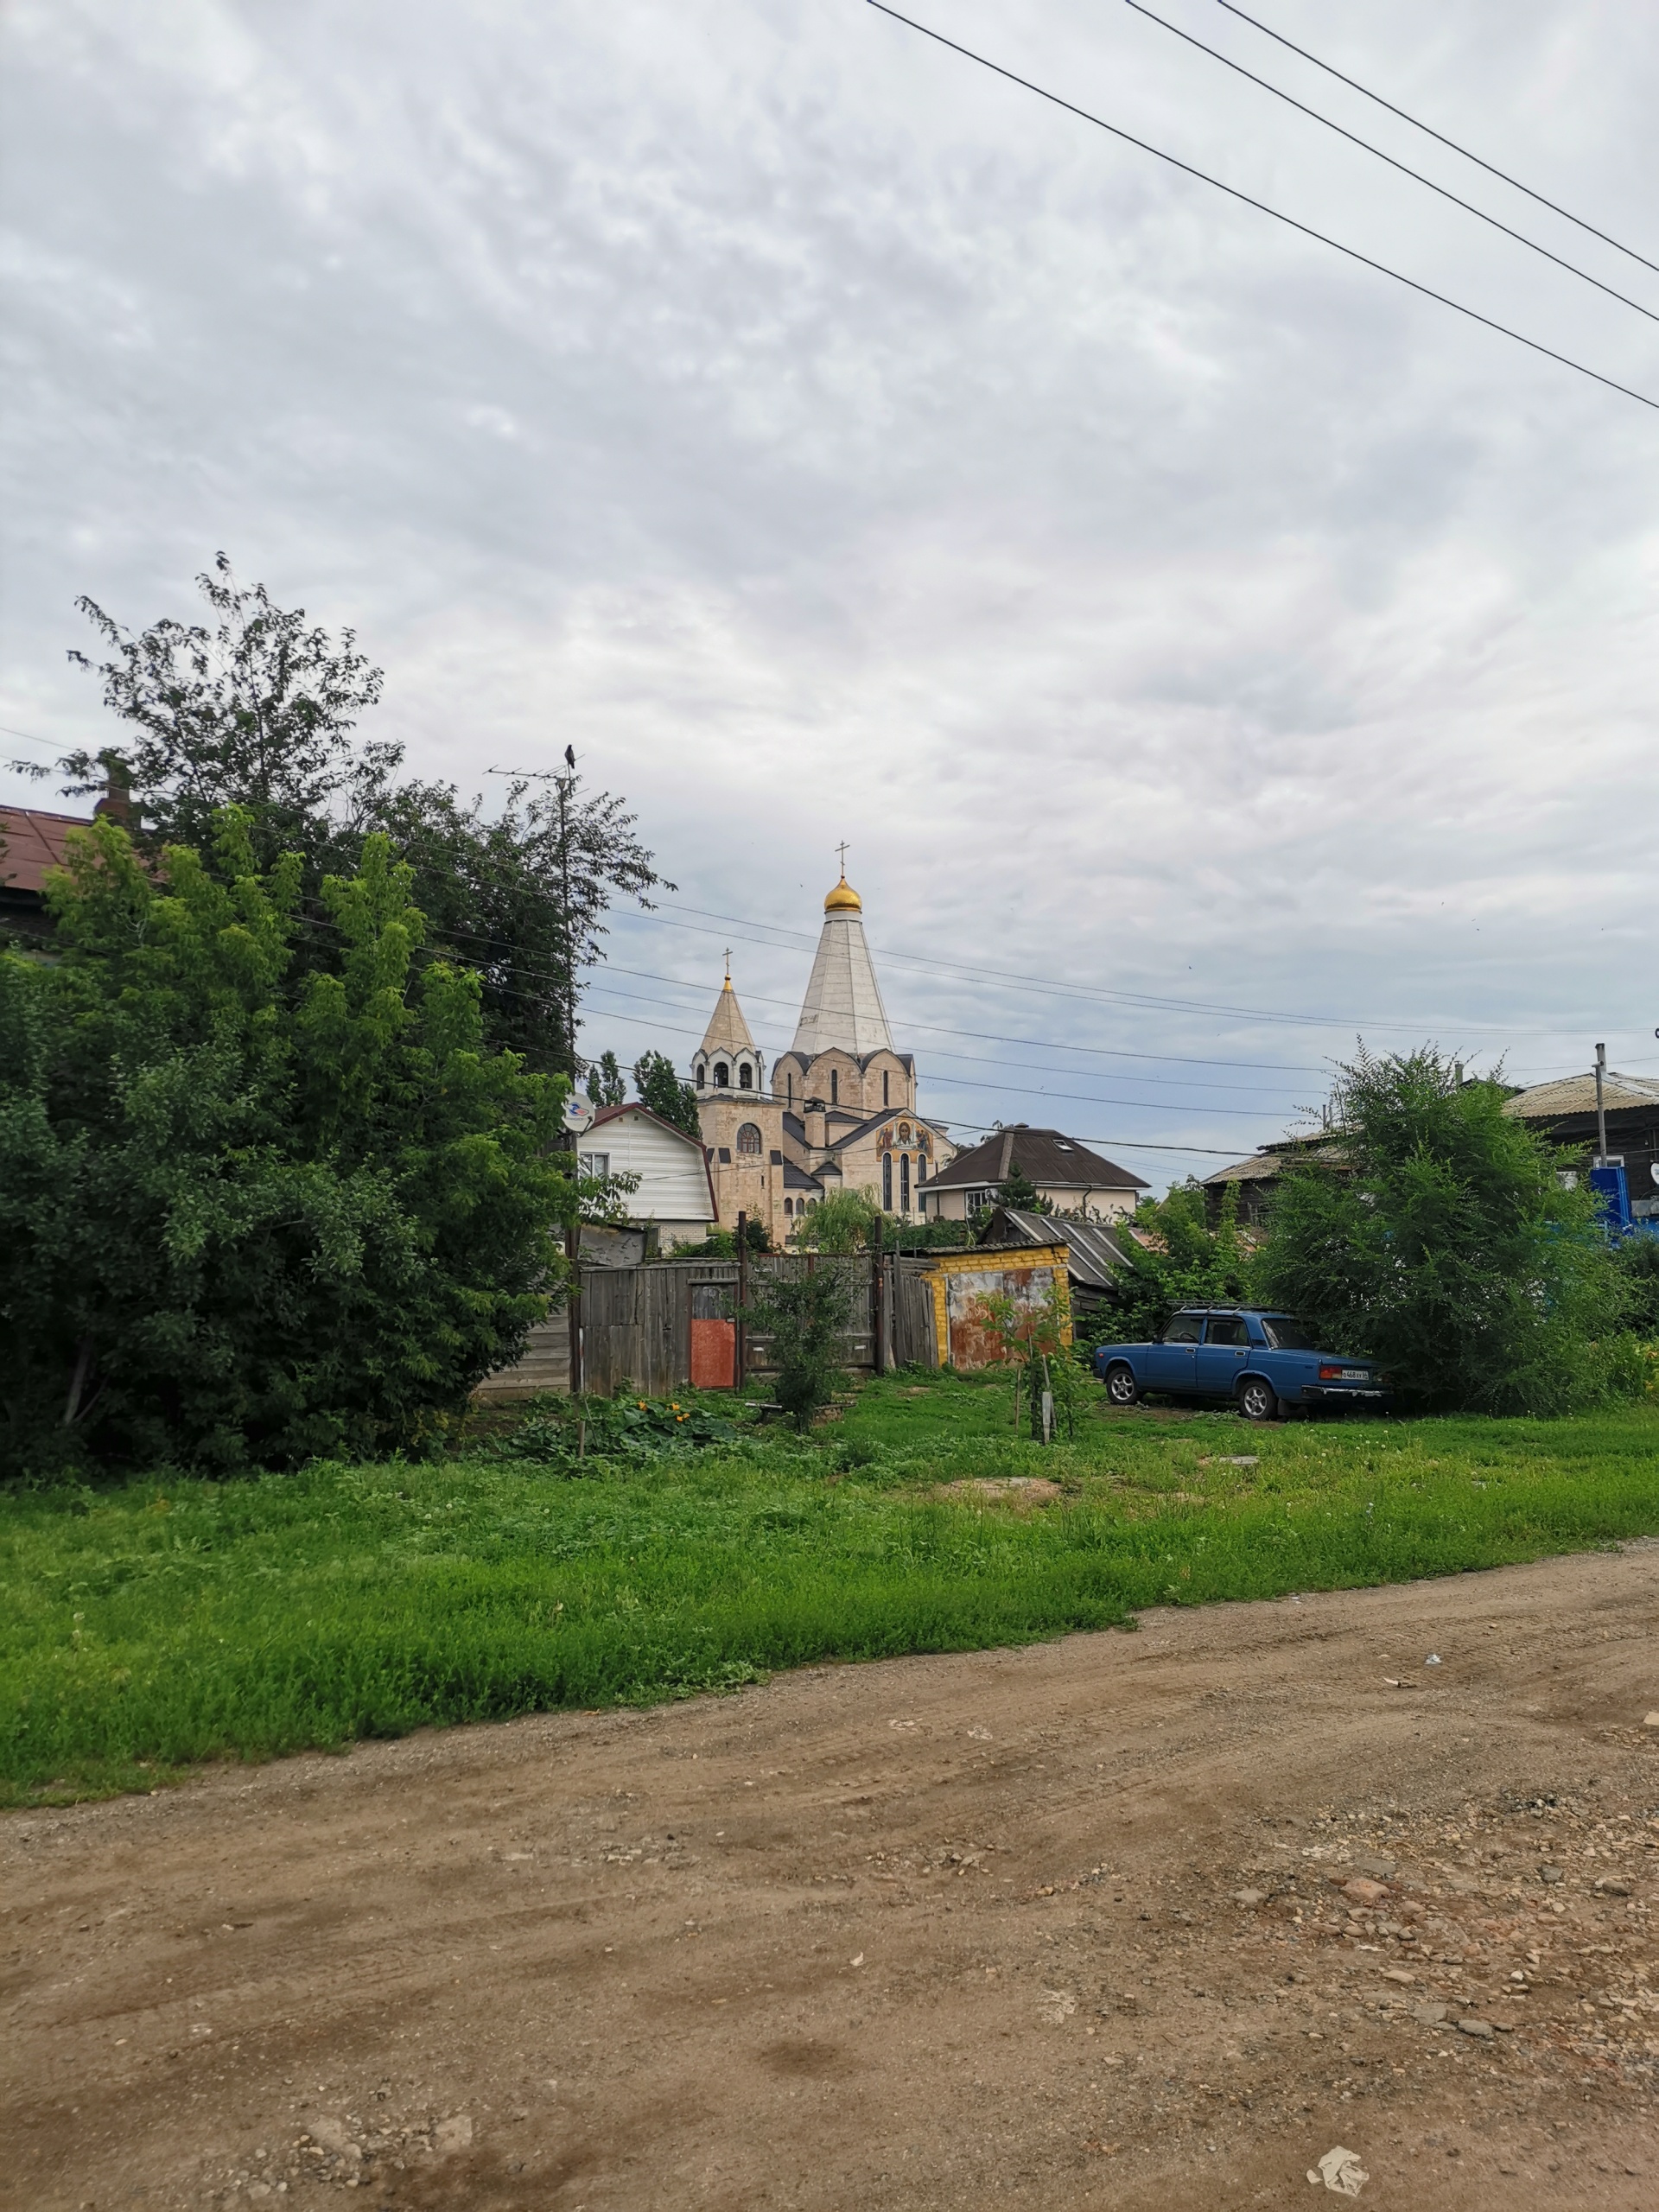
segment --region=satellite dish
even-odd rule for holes
[[[564,1128],[569,1134],[582,1135],[594,1124],[596,1110],[590,1103],[573,1093],[564,1103],[563,1119]]]
[[[1649,1171],[1651,1178],[1656,1184],[1659,1184],[1659,1159],[1650,1162]]]

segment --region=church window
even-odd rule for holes
[[[882,1101],[884,1109],[890,1105],[890,1073],[884,1070],[882,1078]]]
[[[715,1065],[714,1075],[715,1087],[730,1087],[730,1071],[727,1064],[721,1062]]]
[[[794,1202],[792,1198],[786,1198],[785,1201],[785,1211],[787,1217],[792,1217],[794,1213]]]
[[[909,1155],[901,1155],[900,1166],[900,1211],[906,1214],[909,1213],[911,1207],[911,1163]]]
[[[830,1102],[832,1105],[838,1103],[839,1082],[837,1071],[832,1068],[830,1071]]]
[[[925,1179],[926,1169],[925,1156],[918,1156],[916,1164],[916,1178],[919,1197],[920,1187]]]
[[[740,1154],[759,1156],[764,1149],[760,1128],[752,1122],[746,1122],[738,1128],[736,1138],[736,1149]]]
[[[707,1064],[699,1062],[696,1070],[696,1083],[699,1088],[706,1087],[708,1077]]]
[[[793,1084],[793,1076],[791,1072],[786,1075],[786,1102],[788,1109],[792,1111],[794,1107]]]
[[[741,1089],[747,1090],[753,1088],[753,1072],[750,1064],[745,1062],[740,1065],[738,1081],[738,1084]]]
[[[891,1152],[882,1155],[882,1204],[884,1211],[891,1212],[893,1209],[893,1163]]]

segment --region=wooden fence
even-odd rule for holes
[[[735,1262],[672,1260],[635,1267],[582,1268],[579,1313],[585,1389],[610,1395],[626,1381],[650,1396],[667,1395],[692,1381],[694,1326],[706,1333],[709,1321],[725,1322],[736,1335],[740,1270]],[[798,1278],[814,1268],[834,1270],[847,1278],[852,1311],[843,1352],[849,1372],[867,1375],[876,1369],[874,1262],[866,1255],[845,1259],[784,1254],[752,1259],[747,1267],[747,1306],[752,1307],[771,1280]],[[913,1360],[934,1363],[932,1298],[910,1259],[882,1262],[885,1366]],[[563,1311],[533,1330],[518,1363],[486,1378],[475,1395],[481,1402],[502,1402],[570,1388],[570,1317]],[[771,1342],[760,1324],[747,1319],[742,1328],[744,1373],[752,1376],[772,1372]]]

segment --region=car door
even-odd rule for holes
[[[1250,1336],[1245,1317],[1236,1314],[1213,1314],[1209,1317],[1204,1341],[1195,1354],[1195,1389],[1202,1395],[1230,1397],[1249,1357]]]
[[[1202,1314],[1176,1314],[1168,1325],[1160,1341],[1149,1348],[1145,1383],[1155,1389],[1189,1392],[1194,1388],[1194,1357],[1201,1335],[1204,1318]]]

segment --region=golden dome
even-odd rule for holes
[[[847,882],[843,874],[838,884],[827,895],[824,903],[825,915],[843,912],[861,912],[861,898]]]

